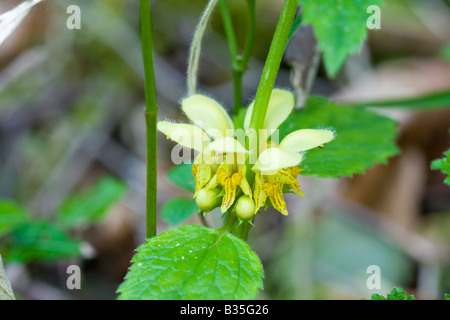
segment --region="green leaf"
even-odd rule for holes
[[[379,294],[372,294],[371,299],[372,300],[385,300],[387,299],[383,296]]]
[[[351,1],[343,0],[297,0],[302,7],[302,13],[303,23],[312,25],[320,47],[323,53],[324,64],[330,77],[334,77],[337,73],[347,58],[349,54],[356,53],[360,48],[367,35],[367,20],[370,16],[367,12],[367,8],[372,5],[377,5],[381,7],[383,0],[357,0]]]
[[[431,165],[431,169],[436,170],[441,170],[444,174],[448,175],[447,176],[443,182],[449,185],[450,185],[450,150],[449,150],[445,152],[444,153],[445,157],[441,159],[437,159],[432,162]]]
[[[0,199],[0,236],[8,232],[19,225],[28,222],[28,216],[26,212],[16,203],[10,200],[6,199]]]
[[[305,108],[294,112],[290,116],[280,127],[280,140],[289,133],[298,129],[313,128],[330,128],[336,131],[336,139],[326,144],[323,149],[318,148],[307,151],[300,166],[304,170],[300,174],[319,177],[338,178],[342,176],[352,176],[357,173],[361,173],[373,166],[374,163],[386,163],[388,158],[398,153],[399,149],[394,142],[397,134],[395,121],[364,109],[344,107],[320,97],[310,97],[307,102]]]
[[[406,300],[406,293],[403,289],[399,288],[393,288],[390,294],[387,295],[387,300]]]
[[[371,296],[371,300],[415,300],[414,296],[412,295],[407,295],[405,291],[403,289],[399,288],[393,288],[391,292],[392,293],[387,294],[387,295],[386,299],[384,296],[378,294],[374,294]]]
[[[162,206],[161,211],[161,219],[173,225],[180,223],[189,218],[199,210],[195,201],[195,200],[187,198],[181,197],[177,197],[179,198],[174,198],[170,200]]]
[[[42,221],[25,224],[14,230],[11,234],[11,244],[7,249],[4,255],[5,260],[16,262],[26,262],[40,260],[52,260],[77,257],[80,256],[80,243],[67,235],[64,231],[53,224]]]
[[[429,110],[450,108],[450,90],[443,90],[445,91],[435,92],[416,97],[400,99],[395,99],[372,101],[367,101],[359,102],[348,104],[348,106],[355,107],[366,107],[389,108],[405,108],[413,110]]]
[[[174,228],[148,240],[137,249],[137,253],[132,260],[133,264],[118,290],[120,294],[118,298],[122,300],[179,299],[193,299],[197,300],[214,299],[218,300],[227,299],[256,299],[258,288],[262,288],[262,281],[263,273],[261,263],[258,257],[244,241],[228,233],[196,225],[188,225]]]
[[[121,181],[109,176],[101,178],[95,185],[88,188],[81,193],[77,193],[67,198],[58,209],[58,217],[65,226],[76,227],[84,224],[95,223],[102,220],[110,207],[120,199],[124,194],[126,190],[125,184]]]
[[[450,294],[446,293],[444,296],[444,300],[450,300]]]
[[[168,171],[166,175],[169,180],[170,181],[177,186],[186,190],[193,193],[195,192],[195,180],[192,173],[192,164],[181,164],[174,167]]]
[[[403,289],[399,288],[393,288],[390,294],[387,295],[387,300],[414,300],[414,299],[413,295],[407,295],[405,291]]]

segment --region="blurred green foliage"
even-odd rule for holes
[[[87,189],[73,194],[66,198],[54,216],[48,219],[37,218],[29,214],[15,202],[5,199],[0,200],[1,241],[0,248],[3,258],[8,262],[19,262],[44,261],[79,257],[82,253],[81,240],[75,238],[70,234],[81,227],[96,224],[103,221],[111,206],[124,196],[126,188],[123,183],[112,177],[104,177]]]

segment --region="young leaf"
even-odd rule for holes
[[[447,176],[443,182],[449,185],[450,185],[450,150],[449,150],[445,152],[444,153],[445,157],[441,159],[437,159],[432,162],[431,165],[431,169],[436,170],[441,170],[444,174],[448,175]]]
[[[5,272],[3,265],[1,254],[0,255],[0,300],[15,300],[15,299],[11,286],[10,282]]]
[[[0,236],[15,228],[15,227],[28,221],[28,216],[25,212],[19,205],[12,201],[7,199],[0,199]]]
[[[328,0],[316,1],[318,0],[297,0],[302,7],[302,16],[304,24],[312,25],[320,47],[323,53],[324,64],[330,77],[334,77],[342,66],[349,54],[356,53],[367,36],[367,20],[369,17],[367,10],[369,6],[373,5],[382,6],[382,0],[360,0],[356,1]]]
[[[192,173],[192,164],[181,164],[174,167],[168,171],[166,175],[169,180],[170,181],[177,186],[186,190],[193,193],[195,192],[195,180]]]
[[[95,184],[81,193],[75,194],[67,198],[58,209],[58,216],[65,226],[76,227],[85,224],[98,222],[102,220],[110,207],[122,197],[126,190],[125,184],[121,181],[111,177],[103,177]]]
[[[137,253],[132,260],[133,264],[118,291],[120,300],[142,300],[165,299],[173,300],[190,299],[200,300],[211,299],[255,299],[257,295],[257,290],[262,287],[263,270],[259,258],[244,241],[228,233],[196,225],[188,225],[174,228],[148,240],[137,249]]]
[[[397,135],[396,124],[394,120],[376,114],[365,109],[345,107],[320,97],[310,97],[307,102],[305,108],[298,111],[293,112],[280,128],[280,141],[289,133],[295,130],[309,128],[332,128],[336,133],[336,139],[324,145],[324,148],[318,148],[307,151],[299,166],[304,170],[300,174],[319,177],[338,178],[342,176],[352,176],[358,173],[362,173],[376,163],[386,163],[388,158],[396,154],[399,150],[394,142]]]
[[[181,197],[177,197],[179,198],[174,198],[169,201],[162,206],[161,211],[161,219],[173,225],[177,224],[187,219],[197,212],[198,208],[195,200],[187,198]]]
[[[11,233],[12,245],[8,247],[4,255],[5,260],[16,262],[26,262],[40,260],[51,260],[76,257],[80,256],[80,243],[70,237],[62,230],[53,224],[39,221],[25,224],[20,226]]]

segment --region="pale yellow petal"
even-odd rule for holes
[[[293,132],[287,135],[280,143],[279,148],[293,152],[305,151],[322,145],[333,140],[335,136],[333,131],[324,129],[302,129]]]
[[[203,153],[203,145],[211,140],[208,136],[203,130],[198,127],[191,124],[178,123],[174,123],[167,121],[159,121],[157,124],[157,128],[160,132],[164,133],[167,137],[179,144],[198,151]]]
[[[268,135],[272,135],[270,130],[276,130],[287,118],[292,111],[294,107],[295,103],[295,99],[294,95],[290,92],[286,90],[278,89],[273,89],[271,95],[268,106],[265,118],[264,125],[264,129],[269,130]],[[253,111],[254,101],[249,105],[244,122],[244,128],[248,129],[250,124],[252,111]]]
[[[205,152],[209,152],[213,151],[217,153],[248,153],[248,152],[239,141],[230,137],[223,137],[225,138],[220,138],[208,144],[209,145],[205,148]]]
[[[189,119],[215,139],[227,136],[232,134],[234,126],[232,120],[225,109],[215,100],[204,95],[198,94],[194,94],[183,100],[181,108]]]
[[[251,170],[259,170],[263,174],[274,174],[278,169],[285,168],[298,165],[302,160],[302,155],[298,153],[291,152],[278,148],[274,147],[265,150],[260,154],[256,163]]]

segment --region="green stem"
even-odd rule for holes
[[[250,227],[250,223],[246,222],[242,222],[242,223],[237,225],[232,231],[232,235],[233,234],[238,237],[245,241],[247,241]]]
[[[227,40],[231,57],[233,70],[237,69],[239,68],[238,55],[238,48],[236,38],[234,31],[231,15],[227,4],[226,0],[220,0],[220,4],[221,16],[223,21],[225,33]]]
[[[232,63],[234,92],[233,107],[233,114],[237,115],[242,107],[242,83],[243,75],[246,70],[253,46],[255,33],[255,0],[247,0],[247,30],[245,47],[242,56],[239,52],[235,34],[229,9],[226,0],[220,0],[221,13],[225,31],[229,47]]]
[[[272,90],[279,70],[284,52],[289,39],[290,32],[295,16],[298,5],[297,4],[297,0],[286,0],[283,7],[271,44],[263,70],[260,82],[257,91],[253,110],[249,128],[254,130],[256,134],[256,142],[248,146],[251,148],[250,152],[258,152],[253,148],[258,148],[259,142],[259,130],[263,129],[265,117]],[[255,177],[255,173],[251,169],[249,164],[247,164],[247,179],[249,184],[253,185]],[[246,240],[249,227],[241,233],[240,237]]]
[[[283,7],[276,29],[269,51],[257,91],[252,115],[249,127],[257,131],[263,128],[264,121],[268,105],[282,59],[288,40],[290,31],[293,23],[297,8],[297,0],[286,0]]]
[[[147,138],[147,178],[146,201],[146,235],[149,239],[157,234],[157,214],[156,210],[157,196],[157,134],[156,125],[158,108],[156,102],[156,92],[153,57],[152,26],[150,0],[140,0],[141,37],[145,80],[144,81],[146,106],[145,111]]]
[[[245,47],[242,55],[241,64],[243,71],[247,68],[248,62],[252,52],[254,42],[255,34],[256,19],[255,0],[247,0],[247,31]]]
[[[233,70],[233,91],[234,89],[233,96],[233,106],[232,111],[233,115],[238,115],[240,108],[241,110],[242,104],[242,86],[243,72],[238,70]]]

